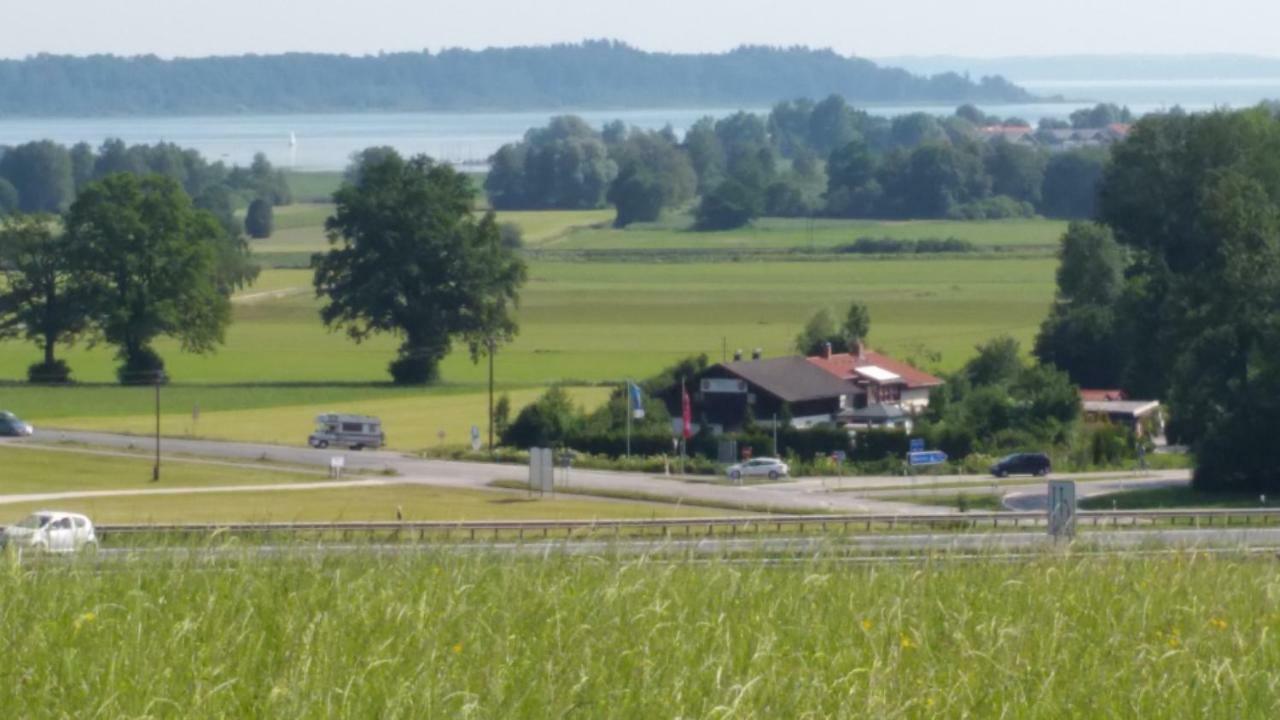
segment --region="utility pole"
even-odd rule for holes
[[[161,398],[160,389],[165,377],[162,370],[156,370],[154,376],[155,408],[155,456],[153,470],[152,482],[158,482],[160,478],[161,454]]]
[[[487,349],[489,370],[488,395],[488,447],[490,456],[494,456],[494,357],[496,344],[492,336],[487,338]]]

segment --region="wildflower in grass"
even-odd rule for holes
[[[452,646],[452,651],[456,654],[460,654],[463,650],[463,644],[460,642]]]
[[[863,619],[861,622],[862,629],[865,631],[870,631],[873,627],[873,622],[869,619]]]
[[[902,634],[900,637],[900,645],[902,649],[911,649],[916,647],[917,645],[913,638],[906,634]]]
[[[73,632],[78,633],[83,626],[91,623],[96,620],[96,613],[91,611],[82,614],[73,621]]]
[[[1210,618],[1209,624],[1213,627],[1218,630],[1227,630],[1228,624],[1224,619],[1218,618]]]

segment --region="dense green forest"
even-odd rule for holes
[[[304,53],[164,60],[154,56],[124,57],[101,55],[82,57],[44,55],[0,62],[0,116],[356,111],[442,111],[701,106],[768,104],[780,97],[841,95],[855,102],[1013,102],[1031,100],[1029,93],[997,76],[974,81],[953,73],[924,77],[822,49],[745,47],[723,54],[675,54],[646,52],[611,40],[550,46],[353,56]]]
[[[1096,188],[1110,152],[1105,143],[1068,148],[1051,144],[1057,126],[1093,127],[1132,120],[1129,109],[1104,104],[1074,112],[1069,123],[1043,120],[1033,142],[1017,143],[984,133],[984,127],[1012,127],[1034,134],[1024,119],[989,116],[968,103],[946,117],[917,112],[887,118],[871,115],[834,94],[818,102],[804,98],[775,104],[768,116],[739,112],[722,118],[702,117],[679,139],[671,129],[643,131],[615,121],[598,130],[572,114],[554,118],[544,127],[531,129],[520,142],[506,144],[492,156],[484,187],[494,208],[506,210],[617,208],[617,225],[656,220],[664,209],[681,209],[697,198],[696,227],[707,230],[734,229],[760,216],[910,219],[997,219],[1026,217],[1091,218],[1095,213]]]

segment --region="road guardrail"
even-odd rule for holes
[[[153,524],[109,524],[96,526],[99,537],[154,535],[190,536],[219,534],[242,535],[333,535],[347,539],[359,535],[428,539],[526,538],[648,534],[680,536],[774,532],[847,532],[903,529],[958,530],[1040,527],[1047,525],[1047,515],[1044,511],[982,512],[920,514],[765,515],[695,518],[592,520],[466,521],[457,522],[419,521]],[[1076,524],[1081,527],[1123,527],[1161,523],[1199,527],[1280,525],[1280,508],[1208,509],[1079,511]]]

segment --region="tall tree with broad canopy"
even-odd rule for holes
[[[65,363],[55,357],[56,345],[72,343],[87,327],[87,307],[82,286],[74,272],[73,257],[65,237],[54,231],[54,218],[44,215],[13,215],[0,221],[0,338],[17,337],[37,343],[43,351],[43,361],[29,367],[28,377],[32,382],[61,383],[70,380],[70,372]]]
[[[66,230],[79,281],[85,283],[92,323],[105,340],[118,348],[118,379],[125,384],[151,384],[161,378],[165,364],[152,346],[158,337],[175,337],[185,352],[209,353],[222,343],[232,315],[228,290],[219,286],[219,249],[226,239],[224,229],[212,213],[197,209],[175,180],[155,175],[140,178],[131,174],[114,174],[85,187],[66,215]]]
[[[468,177],[423,155],[405,160],[396,153],[371,159],[361,168],[358,183],[345,185],[334,194],[335,212],[325,223],[332,249],[314,258],[316,295],[326,301],[320,312],[326,326],[343,329],[356,343],[385,332],[403,340],[389,371],[398,384],[422,384],[438,379],[439,366],[456,336],[469,344],[477,356],[488,342],[512,337],[518,329],[509,311],[518,303],[518,292],[528,273],[524,264],[501,240],[499,227],[491,212],[478,218],[473,211],[474,191]]]

